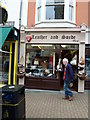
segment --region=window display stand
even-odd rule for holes
[[[80,69],[79,70],[77,76],[78,76],[80,80],[86,80],[86,76],[87,76],[85,72],[85,61],[81,56],[80,60],[79,65],[78,65]]]
[[[19,72],[17,74],[19,80],[18,81],[19,86],[20,85],[24,85],[24,81],[25,73],[25,68],[24,70],[25,66],[24,68],[23,64],[18,64]]]

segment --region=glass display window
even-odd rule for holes
[[[1,50],[0,51],[0,82],[6,82],[7,83],[8,82],[8,78],[9,66],[9,58],[10,48],[10,44],[7,42],[5,42]]]
[[[29,45],[31,44],[26,44],[26,76],[38,77],[51,78],[57,79],[59,78],[57,66],[58,66],[58,63],[60,66],[60,45],[47,45],[43,44],[45,45],[41,44],[41,45],[36,44],[35,46],[35,44]]]
[[[78,56],[77,58],[78,52],[78,46],[76,45],[53,45],[49,44],[51,45],[46,44],[48,45],[43,44],[39,45],[40,44],[26,44],[26,76],[38,77],[42,77],[43,79],[43,77],[52,78],[58,79],[59,77],[59,71],[62,71],[63,73],[63,67],[64,67],[62,63],[62,59],[66,57],[69,61],[73,68],[74,72],[75,79],[77,79],[77,68],[76,70],[78,63]]]
[[[85,58],[85,67],[87,78],[87,80],[90,80],[90,45],[86,45],[86,49]]]

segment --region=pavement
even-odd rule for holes
[[[44,90],[46,91],[42,90],[33,90],[27,89],[25,90],[26,106],[26,118],[88,118],[88,91],[86,91],[83,93],[78,93],[73,91],[74,97],[73,101],[63,100],[62,98],[64,95],[64,91],[50,91]]]

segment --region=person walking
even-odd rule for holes
[[[73,94],[69,88],[70,87],[68,87],[71,82],[73,78],[73,73],[72,66],[68,63],[68,59],[66,58],[64,58],[63,61],[63,65],[65,66],[64,69],[64,73],[63,77],[64,83],[65,97],[63,97],[64,100],[69,99],[67,100],[72,101],[73,99]]]

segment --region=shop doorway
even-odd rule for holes
[[[79,55],[79,46],[77,45],[61,45],[61,59],[66,58],[67,58],[72,67],[74,74],[74,78],[69,87],[70,87],[70,89],[77,91],[78,91],[78,79],[77,75],[78,71],[78,63],[79,59],[78,61]],[[60,86],[62,90],[64,82],[63,79],[61,79],[61,86]],[[62,72],[61,78],[63,77],[63,73]],[[62,69],[64,67],[63,65]]]

